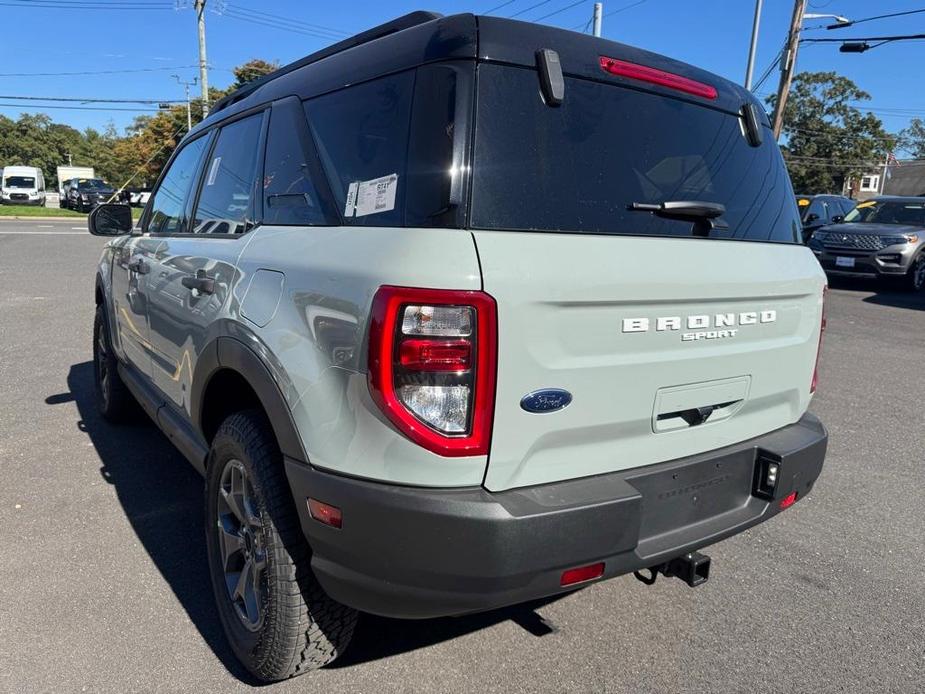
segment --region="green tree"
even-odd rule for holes
[[[231,91],[274,71],[279,68],[279,62],[268,62],[261,59],[255,58],[233,69],[236,80],[229,90]]]
[[[902,150],[907,152],[913,157],[917,159],[925,159],[925,121],[919,118],[913,118],[908,127],[902,130],[899,134],[899,145]]]
[[[803,72],[795,76],[785,111],[783,131],[786,141],[782,148],[794,188],[799,193],[840,193],[845,178],[858,176],[875,168],[896,145],[897,137],[886,132],[881,121],[871,113],[865,113],[853,104],[869,100],[871,96],[849,79],[834,72]],[[773,96],[767,100],[772,107],[775,100]]]
[[[65,124],[55,123],[45,114],[23,114],[16,120],[0,115],[0,165],[25,165],[41,167],[49,187],[57,186],[56,167],[71,160],[74,165],[91,166],[98,175],[114,185],[151,186],[187,131],[186,105],[182,104],[148,115],[139,115],[121,136],[111,123],[101,132],[92,128],[81,132]],[[278,64],[258,59],[253,59],[234,69],[235,81],[227,90],[209,88],[209,98],[212,103],[246,83],[278,68]],[[202,103],[200,99],[191,101],[191,119],[194,126],[202,120]]]

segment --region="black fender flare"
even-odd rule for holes
[[[281,450],[284,456],[307,463],[308,458],[299,436],[290,410],[278,384],[268,367],[256,352],[247,345],[234,337],[218,336],[200,354],[191,386],[190,403],[192,423],[197,432],[205,438],[202,425],[203,397],[213,376],[220,371],[229,370],[239,374],[253,389],[268,417]]]

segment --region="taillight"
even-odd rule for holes
[[[408,438],[431,451],[446,456],[474,456],[488,454],[495,395],[496,348],[496,304],[489,295],[478,291],[438,290],[384,286],[377,291],[372,303],[368,362],[370,391],[374,400],[394,425]]]
[[[711,85],[696,81],[679,75],[654,68],[604,56],[600,56],[599,60],[601,68],[606,72],[613,75],[650,83],[678,91],[713,100],[717,98],[717,89]]]
[[[817,388],[819,376],[818,371],[824,335],[826,328],[826,313],[825,302],[827,291],[827,285],[823,286],[822,301],[822,310],[820,330],[817,352],[811,384],[810,393],[814,394]]]

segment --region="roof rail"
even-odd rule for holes
[[[286,74],[340,52],[412,27],[442,18],[443,14],[426,11],[414,11],[391,21],[375,27],[338,42],[249,82],[215,102],[210,111],[213,114],[246,97],[268,82]]]

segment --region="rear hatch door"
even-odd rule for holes
[[[740,116],[697,101],[566,76],[565,100],[555,109],[539,100],[536,71],[508,66],[480,65],[471,215],[485,289],[498,303],[499,339],[496,411],[485,487],[500,490],[639,467],[715,449],[777,429],[798,420],[808,405],[819,337],[824,276],[810,250],[799,244],[800,222],[794,196],[778,150],[767,129],[761,146],[750,145]],[[725,204],[723,227],[702,238],[692,235],[693,224],[626,209],[633,202],[658,203],[670,200],[695,200]],[[568,391],[563,399],[553,389]]]

